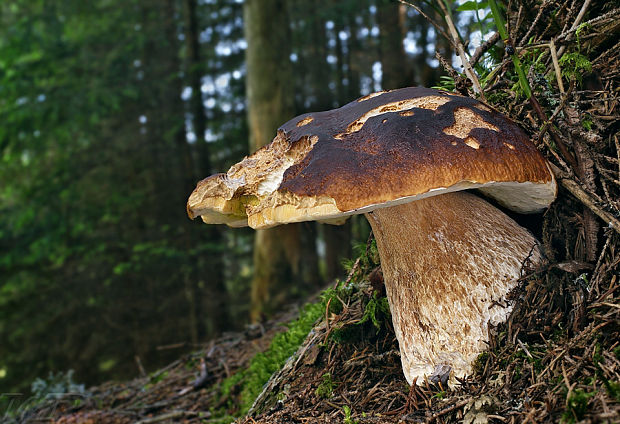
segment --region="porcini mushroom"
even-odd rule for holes
[[[307,220],[339,221],[353,214],[365,213],[376,237],[394,327],[399,343],[404,374],[408,382],[420,383],[436,369],[451,367],[451,381],[471,373],[473,360],[487,347],[489,326],[504,322],[513,308],[507,294],[516,286],[524,262],[540,263],[542,256],[538,243],[529,232],[487,201],[465,190],[476,189],[506,207],[521,213],[540,212],[555,199],[556,183],[546,161],[517,125],[491,108],[473,99],[441,91],[423,88],[406,88],[372,94],[334,110],[301,115],[280,127],[273,142],[237,163],[225,174],[218,174],[201,181],[189,198],[187,209],[190,217],[201,216],[206,223],[221,223],[258,229]]]

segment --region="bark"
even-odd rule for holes
[[[286,9],[286,2],[282,0],[268,0],[264,1],[250,0],[244,4],[244,25],[245,35],[248,45],[246,50],[248,114],[250,130],[250,150],[254,151],[273,140],[278,127],[293,116],[292,76],[289,56],[290,48],[289,41],[290,37]]]
[[[183,201],[184,196],[192,190],[193,180],[193,164],[190,147],[186,141],[183,125],[178,125],[172,136],[175,154],[177,161],[168,164],[172,166],[166,177],[175,176],[178,180],[177,184],[170,184],[167,186],[180,193],[174,193],[175,205]],[[183,278],[185,297],[187,304],[187,324],[189,336],[192,343],[197,343],[205,334],[204,327],[201,323],[200,317],[202,313],[201,309],[200,294],[190,270],[183,271]],[[179,97],[182,87],[182,81],[178,78],[173,78],[164,91],[165,101],[162,101],[162,121],[170,123],[168,118],[184,108]],[[162,17],[166,42],[171,46],[175,46],[179,41],[176,32],[175,9],[173,0],[166,0],[162,12]],[[170,76],[175,75],[179,65],[176,55],[170,55],[168,62],[169,66],[164,68],[164,75]],[[181,235],[183,244],[186,249],[191,249],[189,229],[185,228]],[[177,51],[171,47],[170,52]],[[184,190],[178,190],[180,185]],[[174,217],[174,211],[170,211]]]

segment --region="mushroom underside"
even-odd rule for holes
[[[400,347],[403,371],[408,382],[422,384],[425,376],[430,376],[437,367],[451,367],[450,383],[471,373],[473,361],[487,348],[489,327],[506,321],[512,309],[512,303],[507,297],[516,286],[525,263],[537,266],[543,259],[538,243],[530,233],[501,211],[482,199],[468,192],[456,192],[427,198],[401,205],[375,210],[366,214],[376,239],[395,331]]]

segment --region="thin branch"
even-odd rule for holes
[[[620,221],[611,214],[600,207],[595,203],[597,203],[588,192],[587,192],[575,181],[554,165],[551,163],[551,168],[558,182],[582,203],[607,224],[611,228],[620,234]]]
[[[556,75],[556,79],[558,83],[558,86],[562,95],[564,95],[565,91],[562,80],[561,69],[559,65],[558,56],[557,51],[556,53],[555,45],[552,39],[549,44],[549,48],[551,53],[552,62],[555,70]]]
[[[547,6],[549,2],[545,0],[541,6],[540,6],[536,17],[526,33],[521,39],[518,44],[518,46],[521,46],[527,43],[527,41],[533,29],[537,27],[538,22],[542,16],[544,11]]]
[[[492,36],[478,47],[475,51],[471,58],[470,62],[472,66],[476,65],[484,53],[485,53],[494,45],[499,41],[500,37],[499,32],[495,32]]]
[[[560,151],[565,161],[567,161],[570,165],[573,170],[577,169],[577,165],[576,161],[574,157],[569,151],[562,139],[557,134],[553,125],[549,125],[548,130],[553,139]],[[547,116],[541,107],[534,95],[530,95],[529,99],[532,107],[538,116],[539,119],[544,123],[548,122]]]
[[[453,48],[457,49],[452,39],[445,31],[441,26],[436,23],[424,12],[417,6],[405,0],[397,0],[401,3],[408,6],[413,8],[422,16],[445,38],[451,43]]]
[[[468,78],[472,81],[475,92],[481,96],[482,100],[486,100],[478,79],[468,59],[463,46],[460,40],[458,32],[453,22],[449,11],[442,1],[438,1],[438,3],[442,9],[445,15],[445,19],[451,34],[453,40],[457,47],[457,50],[466,74]]]
[[[573,24],[569,30],[570,34],[566,37],[568,41],[569,40],[570,40],[572,32],[577,30],[591,2],[591,0],[586,0],[582,6],[582,7],[578,15],[573,23]],[[561,46],[557,53],[558,57],[562,56],[565,50],[565,46]]]
[[[185,417],[193,417],[198,415],[198,412],[192,411],[173,411],[161,415],[150,418],[146,418],[142,420],[136,422],[136,424],[149,424],[172,420]],[[205,413],[207,418],[211,414],[207,411]]]

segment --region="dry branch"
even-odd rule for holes
[[[564,172],[554,165],[552,164],[551,166],[555,176],[559,183],[581,202],[600,218],[602,219],[605,224],[620,234],[620,221],[611,214],[597,205],[598,202],[585,190],[581,186],[578,182],[571,178]]]

